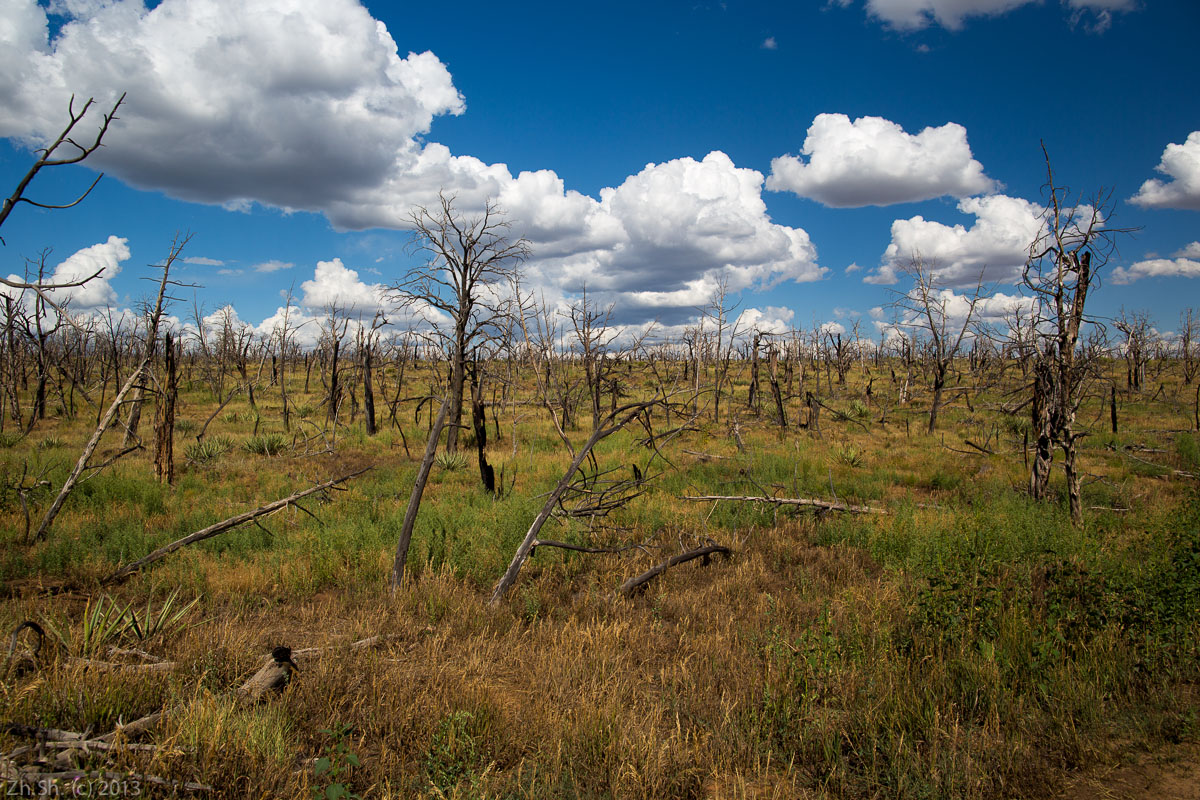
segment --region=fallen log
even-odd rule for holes
[[[645,544],[633,544],[616,547],[590,547],[552,540],[535,539],[530,548],[529,554],[532,558],[537,547],[551,547],[590,554],[612,554],[624,552],[633,549],[640,549],[645,551]]]
[[[864,514],[877,514],[884,515],[889,513],[884,509],[868,506],[833,502],[809,498],[783,498],[764,496],[717,496],[713,495],[699,496],[686,496],[679,496],[679,499],[690,501],[723,501],[763,503],[780,506],[810,507],[822,510]]]
[[[628,597],[639,591],[643,590],[650,581],[670,568],[694,559],[704,557],[706,564],[711,554],[718,553],[728,556],[731,552],[729,548],[713,543],[710,539],[710,544],[674,556],[639,575],[629,579],[622,584],[619,591],[624,595]]]
[[[310,495],[330,488],[368,471],[372,467],[367,467],[301,491],[253,510],[234,516],[177,540],[154,551],[145,557],[121,567],[113,573],[101,580],[101,585],[107,585],[123,581],[146,566],[159,560],[182,547],[210,538],[231,529],[282,509]]]

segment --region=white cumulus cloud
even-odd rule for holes
[[[313,279],[304,281],[301,285],[302,296],[300,302],[305,308],[320,310],[337,308],[339,312],[354,315],[361,313],[372,314],[379,310],[390,308],[393,304],[388,299],[388,288],[381,284],[368,284],[360,280],[357,271],[347,268],[339,257],[329,261],[320,261],[316,266]]]
[[[95,98],[101,107],[110,106],[123,91],[129,95],[93,164],[136,186],[157,189],[186,200],[233,204],[255,201],[279,207],[320,211],[373,185],[397,168],[397,151],[416,147],[414,138],[428,131],[435,115],[462,113],[465,105],[444,65],[431,52],[401,56],[388,31],[355,0],[167,0],[148,10],[140,0],[69,4],[59,10],[75,13],[51,39],[46,12],[33,0],[4,0],[7,25],[0,25],[0,135],[39,143],[62,128],[70,95]]]
[[[863,279],[867,283],[892,284],[898,282],[900,270],[914,258],[920,258],[942,284],[954,286],[972,285],[982,276],[984,281],[1014,282],[1019,279],[1031,245],[1044,227],[1044,208],[1023,199],[1000,195],[964,199],[958,203],[959,210],[976,218],[970,227],[959,224],[951,226],[919,216],[894,221],[891,228],[892,240],[884,254],[880,269]]]
[[[1200,260],[1180,257],[1173,259],[1150,259],[1136,262],[1127,267],[1119,267],[1113,270],[1112,279],[1114,284],[1129,284],[1140,279],[1150,277],[1182,277],[1193,278],[1200,277]]]
[[[1137,194],[1130,201],[1146,208],[1168,208],[1200,210],[1200,130],[1191,133],[1183,144],[1170,143],[1166,147],[1156,171],[1168,176],[1171,180],[1149,179],[1143,184]]]
[[[445,65],[432,52],[402,54],[386,28],[356,0],[165,0],[148,9],[140,0],[58,0],[52,11],[69,15],[59,28],[35,0],[0,0],[0,134],[36,145],[60,130],[71,91],[109,107],[124,90],[129,99],[90,163],[137,187],[159,190],[181,199],[245,209],[250,203],[323,213],[338,230],[410,229],[413,205],[433,205],[444,189],[467,214],[497,198],[513,223],[511,234],[532,240],[535,256],[527,266],[531,286],[567,295],[587,284],[634,308],[690,307],[723,279],[736,290],[821,278],[815,250],[805,230],[773,223],[762,200],[763,174],[736,166],[723,152],[654,164],[591,197],[572,190],[551,169],[512,174],[505,164],[489,164],[426,139],[436,116],[463,113],[466,106]],[[364,308],[378,306],[374,286],[335,260],[305,283],[305,301],[319,306],[334,300]],[[273,271],[286,265],[270,260],[246,269]]]
[[[851,121],[845,114],[824,114],[817,115],[808,131],[801,153],[807,160],[791,155],[774,158],[766,185],[771,191],[789,191],[833,207],[856,207],[918,201],[945,195],[960,197],[989,192],[997,185],[983,173],[983,165],[972,157],[965,128],[953,122],[937,127],[928,127],[916,134],[908,134],[897,123],[878,117],[864,117]]]

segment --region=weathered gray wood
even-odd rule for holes
[[[588,440],[576,453],[574,458],[535,519],[505,572],[496,584],[489,601],[491,605],[497,605],[516,580],[522,566],[530,554],[541,528],[552,514],[562,495],[570,484],[575,473],[595,445],[604,438],[616,432],[647,408],[661,401],[657,398],[650,401],[625,405],[613,410],[596,426]]]
[[[718,544],[713,543],[676,555],[659,564],[647,571],[624,582],[619,589],[624,596],[629,596],[645,587],[650,581],[670,568],[697,558],[709,556],[716,553],[727,555],[731,552],[728,548]]]
[[[781,498],[762,496],[709,496],[679,496],[679,499],[690,501],[727,501],[765,503],[780,506],[814,507],[823,510],[839,511],[864,514],[887,514],[886,510],[874,507],[833,502],[807,498]]]

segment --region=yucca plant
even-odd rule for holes
[[[467,457],[461,452],[447,452],[443,451],[435,457],[435,464],[441,469],[449,471],[455,471],[464,468],[467,464]]]
[[[247,440],[244,446],[248,452],[259,455],[272,456],[280,454],[286,447],[288,443],[286,437],[278,432],[254,436]]]
[[[44,626],[51,636],[58,640],[65,651],[82,658],[95,658],[131,628],[131,621],[128,606],[123,606],[108,595],[102,595],[94,600],[89,599],[85,608],[79,637],[75,640],[69,627],[60,628],[48,619],[43,618]]]
[[[184,450],[184,454],[188,461],[199,464],[213,461],[233,449],[233,440],[223,435],[204,439],[188,445]]]
[[[177,588],[167,596],[159,607],[155,610],[152,596],[148,597],[140,618],[131,606],[127,610],[134,635],[141,641],[145,641],[155,636],[166,634],[184,625],[185,618],[201,599],[197,597],[183,605],[179,600],[179,589]]]

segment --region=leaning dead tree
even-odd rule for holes
[[[1100,194],[1089,203],[1071,199],[1067,189],[1056,185],[1048,154],[1043,147],[1047,168],[1047,203],[1043,231],[1031,246],[1029,258],[1023,272],[1023,283],[1036,300],[1035,317],[1031,324],[1034,352],[1031,417],[1035,446],[1029,481],[1029,493],[1039,500],[1047,495],[1054,446],[1061,447],[1071,519],[1078,526],[1083,520],[1078,454],[1080,441],[1088,432],[1077,427],[1077,414],[1096,371],[1099,355],[1098,348],[1082,348],[1081,335],[1086,324],[1099,324],[1085,315],[1085,304],[1099,272],[1115,248],[1114,235],[1132,230],[1110,227],[1107,222],[1112,205],[1111,192]]]
[[[574,476],[597,443],[620,430],[626,425],[638,418],[649,409],[665,401],[664,397],[656,397],[646,401],[622,405],[610,411],[593,430],[585,444],[576,450],[569,466],[547,498],[541,510],[531,525],[505,572],[495,585],[489,601],[493,605],[499,604],[507,592],[515,582],[537,539],[538,534],[545,523],[552,516],[562,497],[572,483]]]
[[[619,588],[621,594],[628,597],[645,590],[650,581],[662,574],[671,568],[698,558],[702,558],[704,564],[708,564],[713,554],[720,554],[728,558],[731,554],[730,549],[709,539],[706,545],[675,555],[644,572],[625,581]]]
[[[297,502],[313,494],[327,491],[367,471],[369,466],[294,493],[286,497],[221,521],[161,547],[149,554],[121,567],[100,581],[102,585],[120,583],[147,566],[188,545],[213,537],[244,524],[291,506],[303,509]]]

